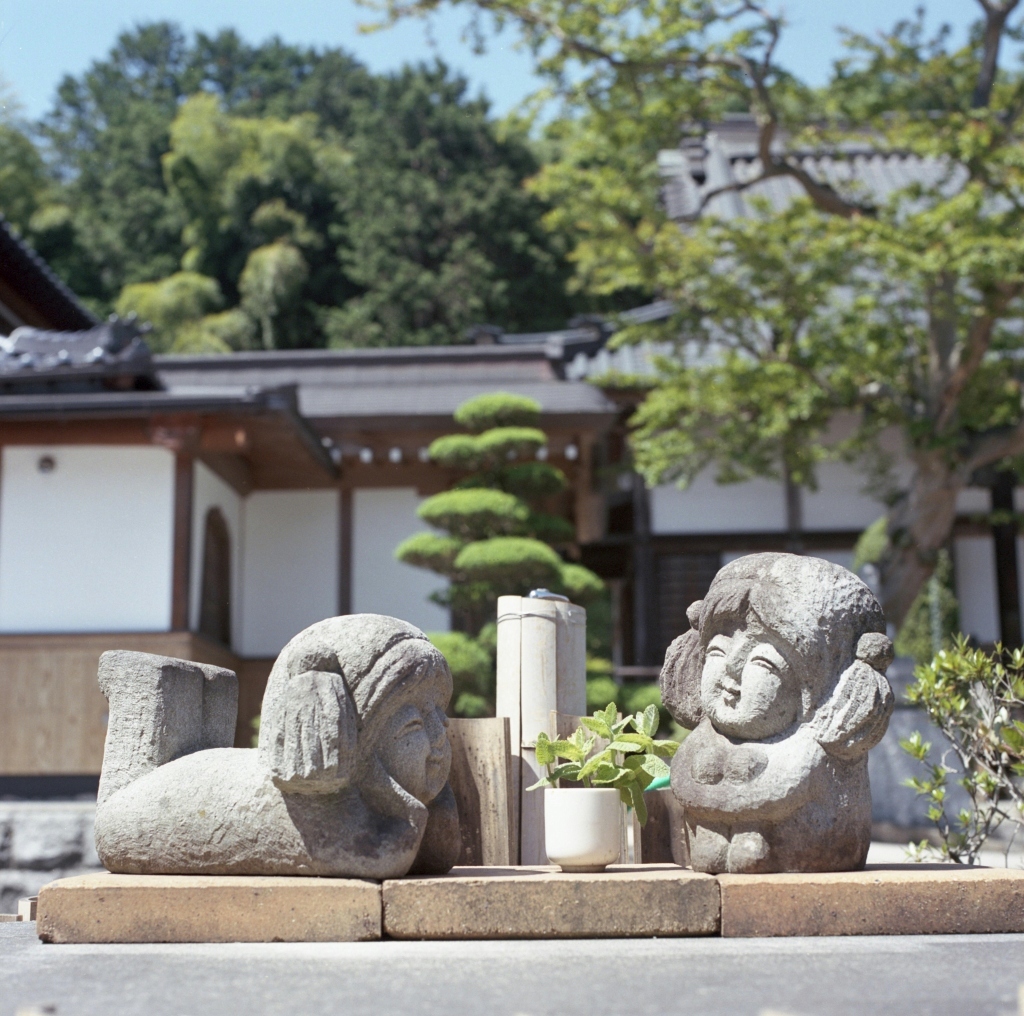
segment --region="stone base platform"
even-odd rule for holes
[[[228,876],[136,876],[100,874],[57,880],[40,890],[37,931],[42,940],[55,943],[345,941],[382,939],[477,939],[708,936],[739,937],[1024,932],[1024,870],[930,865],[873,866],[855,873],[704,876],[670,864],[614,866],[603,874],[565,874],[548,867],[456,868],[449,875],[373,882],[347,879]]]
[[[42,941],[57,943],[277,942],[316,942],[373,940],[381,938],[381,895],[379,883],[364,880],[293,877],[118,875],[105,872],[57,880],[41,888],[37,905],[37,932]]]
[[[446,876],[392,880],[383,883],[383,932],[388,937],[400,939],[474,939],[708,936],[719,934],[720,896],[716,878],[668,864],[649,865],[616,865],[598,874],[564,873],[550,867],[455,868]]]

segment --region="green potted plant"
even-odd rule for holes
[[[659,723],[658,707],[652,703],[644,710],[620,719],[613,702],[583,720],[569,738],[553,740],[541,732],[536,744],[537,762],[545,767],[547,775],[528,790],[545,788],[545,846],[549,860],[567,872],[599,872],[618,858],[621,840],[622,802],[633,808],[641,825],[648,821],[643,791],[656,779],[669,776],[667,761],[677,752],[679,742],[654,739]],[[583,784],[580,788],[559,787],[561,781]]]

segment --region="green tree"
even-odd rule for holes
[[[522,185],[540,166],[525,132],[495,124],[484,100],[470,98],[466,82],[439,63],[376,76],[342,51],[293,47],[276,40],[252,47],[232,32],[187,37],[172,23],[156,23],[122,34],[107,58],[61,83],[54,109],[40,127],[52,192],[29,216],[28,237],[77,292],[104,313],[120,301],[138,302],[139,290],[123,297],[125,286],[154,284],[190,271],[217,281],[229,319],[154,338],[164,348],[206,344],[298,346],[395,344],[461,341],[466,327],[483,319],[513,330],[557,327],[589,302],[566,294],[566,243],[540,225],[546,204]],[[162,290],[162,299],[185,289],[176,284]],[[240,291],[247,264],[248,296]],[[35,194],[30,174],[17,172]],[[192,320],[187,306],[176,317]]]
[[[601,595],[604,585],[593,572],[561,556],[573,549],[574,525],[558,512],[560,495],[568,488],[565,474],[536,455],[548,444],[545,433],[537,427],[542,409],[534,399],[501,392],[471,398],[456,410],[454,419],[464,431],[436,439],[429,448],[431,461],[463,475],[454,488],[425,500],[417,513],[437,531],[414,534],[395,549],[398,560],[430,570],[448,579],[448,587],[431,598],[452,610],[453,627],[462,635],[435,640],[457,673],[470,679],[457,690],[455,709],[460,714],[477,714],[493,706],[494,612],[499,595],[523,595],[543,586],[583,605]],[[479,665],[481,655],[469,647],[472,643],[483,649],[489,662],[485,673]]]
[[[980,22],[960,48],[944,30],[927,37],[922,13],[877,39],[846,33],[850,56],[837,64],[829,87],[813,91],[794,78],[775,58],[785,21],[753,0],[655,0],[649,4],[618,0],[461,0],[518,28],[563,104],[555,158],[538,177],[537,192],[555,205],[549,224],[574,235],[578,284],[599,295],[640,288],[676,301],[680,314],[663,329],[634,329],[622,341],[659,334],[675,346],[637,419],[633,449],[648,481],[687,480],[709,466],[725,481],[766,474],[813,488],[816,464],[826,458],[862,459],[890,504],[886,547],[879,563],[882,599],[890,620],[901,623],[951,535],[957,495],[980,469],[1024,452],[1019,327],[1024,279],[1023,74],[999,68],[1000,49],[1020,0],[979,0]],[[704,133],[704,125],[737,110],[754,115],[758,157],[742,179],[704,190],[681,224],[670,220],[660,199],[657,152]],[[808,170],[804,153],[830,154],[851,141],[918,165],[920,179],[889,194],[871,194],[836,173],[827,179]],[[748,192],[771,181],[786,181],[800,197],[785,207],[756,206],[754,219],[724,219],[704,214],[724,192]],[[439,0],[386,0],[389,19],[433,11]],[[909,470],[895,472],[881,435],[896,432]],[[848,426],[841,441],[832,429],[837,420]]]

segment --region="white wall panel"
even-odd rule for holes
[[[193,512],[189,609],[191,629],[197,630],[199,622],[206,514],[213,508],[219,508],[224,517],[230,536],[231,572],[231,626],[233,645],[238,646],[242,621],[241,596],[242,574],[243,500],[235,490],[204,464],[197,461],[194,467]]]
[[[999,629],[994,540],[987,536],[958,537],[954,542],[956,582],[956,594],[959,602],[960,624],[961,630],[982,642],[993,642],[999,639]]]
[[[977,513],[988,513],[991,509],[990,491],[983,487],[967,487],[959,492],[957,496],[956,507],[958,513],[966,514]],[[1015,492],[1015,501],[1018,500]],[[1022,510],[1019,506],[1016,510]]]
[[[759,479],[737,484],[717,484],[711,472],[703,472],[684,491],[673,484],[654,487],[650,493],[651,521],[652,532],[656,534],[725,532],[760,532],[785,531],[786,523],[784,488],[781,483]]]
[[[243,507],[241,622],[237,648],[244,657],[273,657],[297,633],[314,622],[337,614],[339,570],[339,496],[336,490],[306,491],[255,491],[246,498]]]
[[[394,558],[395,548],[410,535],[430,528],[415,514],[422,499],[414,487],[402,488],[361,488],[353,491],[352,572],[352,608],[354,612],[382,613],[401,618],[427,631],[449,630],[450,621],[448,612],[428,600],[429,593],[445,586],[445,581],[434,573],[401,563]]]
[[[4,448],[0,484],[0,632],[167,631],[170,624],[172,571],[174,456],[166,449],[148,446],[9,446]],[[46,455],[55,461],[52,471],[40,472],[39,460]]]
[[[887,509],[883,503],[864,493],[866,479],[864,474],[851,465],[843,462],[827,462],[819,465],[817,471],[818,491],[802,490],[803,524],[805,531],[824,530],[859,530],[865,528],[885,513]]]

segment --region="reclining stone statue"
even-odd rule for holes
[[[692,730],[671,763],[671,788],[682,809],[682,850],[695,870],[707,873],[850,871],[863,866],[870,842],[871,802],[866,753],[884,736],[893,707],[893,694],[884,674],[893,656],[882,610],[869,588],[850,571],[822,559],[779,553],[760,553],[739,558],[720,569],[704,600],[692,604],[686,613],[692,627],[670,645],[661,676],[663,703],[680,724]]]
[[[453,682],[446,660],[417,628],[391,617],[365,614],[331,618],[307,628],[288,643],[273,665],[263,703],[257,749],[233,748],[238,692],[236,674],[217,667],[135,652],[105,652],[100,660],[99,683],[109,702],[109,720],[96,814],[96,848],[105,867],[116,873],[305,875],[390,878],[412,873],[444,873],[455,863],[460,847],[458,816],[448,778],[451,756],[445,713]]]

